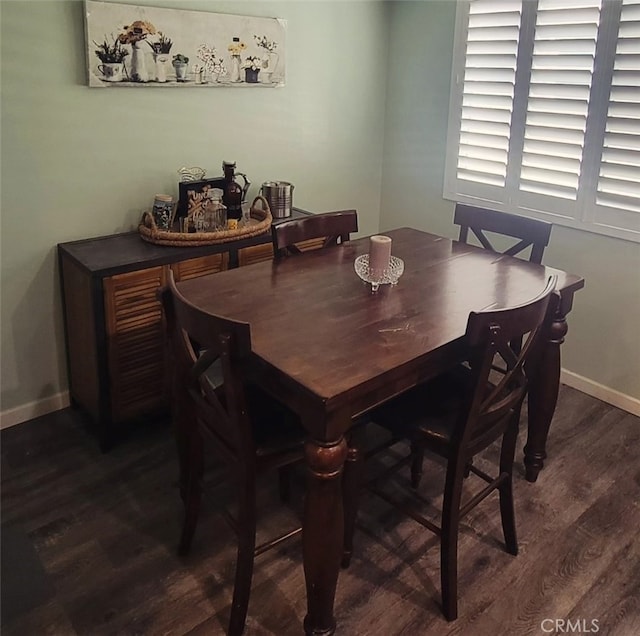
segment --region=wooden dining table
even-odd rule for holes
[[[581,277],[409,228],[401,228],[386,233],[392,240],[392,254],[404,261],[404,272],[397,285],[382,285],[376,292],[355,273],[354,260],[369,249],[368,237],[277,261],[256,264],[178,283],[178,289],[192,303],[204,311],[251,324],[252,354],[248,370],[251,378],[298,414],[309,435],[304,450],[309,475],[303,522],[303,554],[308,610],[303,624],[306,634],[331,635],[336,629],[333,607],[342,554],[344,525],[341,477],[348,451],[345,435],[357,416],[460,363],[466,356],[464,337],[469,312],[517,305],[533,299],[543,290],[550,275],[556,274],[561,299],[556,315],[545,325],[542,344],[529,368],[528,433],[524,459],[527,480],[534,482],[543,466],[546,441],[558,394],[560,370],[560,346],[567,331],[566,314],[571,310],[574,293],[585,285]]]

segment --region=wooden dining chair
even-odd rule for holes
[[[256,482],[263,473],[274,468],[284,471],[303,458],[303,444],[306,434],[293,413],[244,378],[245,362],[251,351],[250,324],[208,314],[192,305],[179,293],[170,270],[168,286],[159,291],[167,327],[169,366],[172,370],[172,410],[180,458],[181,494],[186,508],[180,543],[180,553],[189,552],[196,527],[201,502],[204,458],[203,443],[208,440],[218,456],[224,461],[235,484],[237,514],[234,518],[227,510],[220,510],[238,536],[237,558],[234,589],[228,633],[235,636],[243,632],[247,613],[255,557],[300,532],[300,528],[294,528],[256,547]],[[281,495],[286,493],[285,481],[281,481]]]
[[[469,229],[475,235],[483,248],[498,252],[484,232],[520,239],[519,241],[501,253],[512,256],[518,255],[531,246],[529,261],[540,264],[542,260],[544,249],[548,244],[552,227],[551,223],[543,221],[505,213],[489,209],[458,203],[455,208],[454,223],[460,226],[459,241],[466,244],[469,238]]]
[[[299,254],[306,249],[315,247],[326,248],[350,240],[350,234],[358,231],[358,221],[356,209],[339,211],[311,215],[286,221],[272,225],[272,240],[275,258]],[[312,239],[319,239],[315,244],[311,244]],[[305,242],[305,246],[301,248],[299,244]]]
[[[512,485],[512,473],[521,407],[528,386],[524,366],[536,351],[538,336],[545,319],[556,307],[558,296],[554,289],[556,278],[551,276],[543,292],[531,302],[512,308],[470,313],[465,336],[470,354],[469,362],[450,372],[393,399],[371,413],[371,420],[389,430],[394,438],[408,440],[411,444],[435,453],[446,460],[446,475],[440,526],[425,517],[418,507],[398,501],[385,490],[379,477],[369,484],[372,491],[407,514],[440,537],[442,605],[445,617],[450,621],[457,618],[457,550],[460,519],[495,490],[499,491],[501,520],[507,552],[516,555],[518,551]],[[502,440],[497,476],[491,476],[473,465],[472,458],[498,440]],[[488,484],[462,504],[463,483],[469,471]],[[504,360],[507,371],[493,384],[490,377],[495,354]],[[525,336],[521,350],[513,351],[511,344],[515,338]],[[391,471],[414,461],[414,455],[410,455],[392,467]]]

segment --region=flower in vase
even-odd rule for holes
[[[266,52],[273,53],[278,45],[278,43],[274,40],[268,40],[265,35],[262,36],[254,35],[254,38],[258,47],[265,49]]]
[[[214,75],[220,75],[226,73],[226,69],[223,58],[217,56],[217,50],[213,47],[201,44],[197,51],[197,56],[203,63],[203,68],[208,72]]]
[[[255,71],[260,71],[263,67],[263,62],[261,58],[257,56],[247,56],[242,66],[243,69],[249,69]]]
[[[113,40],[113,44],[107,41],[106,36],[103,42],[100,44],[94,41],[94,44],[98,47],[95,51],[95,53],[102,63],[110,63],[115,64],[124,62],[125,57],[129,55],[129,51],[123,47],[121,43],[112,35]]]
[[[188,57],[179,53],[175,55],[174,55],[172,60],[172,64],[174,67],[177,66],[182,66],[186,65],[190,61]]]
[[[138,20],[129,25],[124,26],[122,31],[118,37],[118,41],[123,44],[134,44],[145,39],[150,35],[155,35],[157,31],[154,25],[147,21]]]
[[[162,32],[158,32],[159,38],[156,42],[151,42],[147,41],[152,50],[154,54],[169,54],[173,44],[171,39],[167,38]]]
[[[232,43],[228,45],[227,49],[229,53],[233,56],[240,56],[241,52],[247,48],[247,45],[238,38],[234,37]]]

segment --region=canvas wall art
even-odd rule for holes
[[[286,70],[285,49],[286,22],[280,19],[169,9],[85,0],[85,23],[88,82],[90,87],[284,87]]]

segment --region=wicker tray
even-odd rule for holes
[[[183,233],[175,231],[158,229],[151,213],[145,212],[138,229],[142,239],[148,242],[160,245],[185,247],[190,246],[202,246],[230,242],[252,237],[269,231],[272,223],[272,215],[268,203],[264,197],[257,196],[250,207],[249,218],[239,225],[237,229],[212,232],[201,232]],[[256,207],[259,202],[262,207]]]

